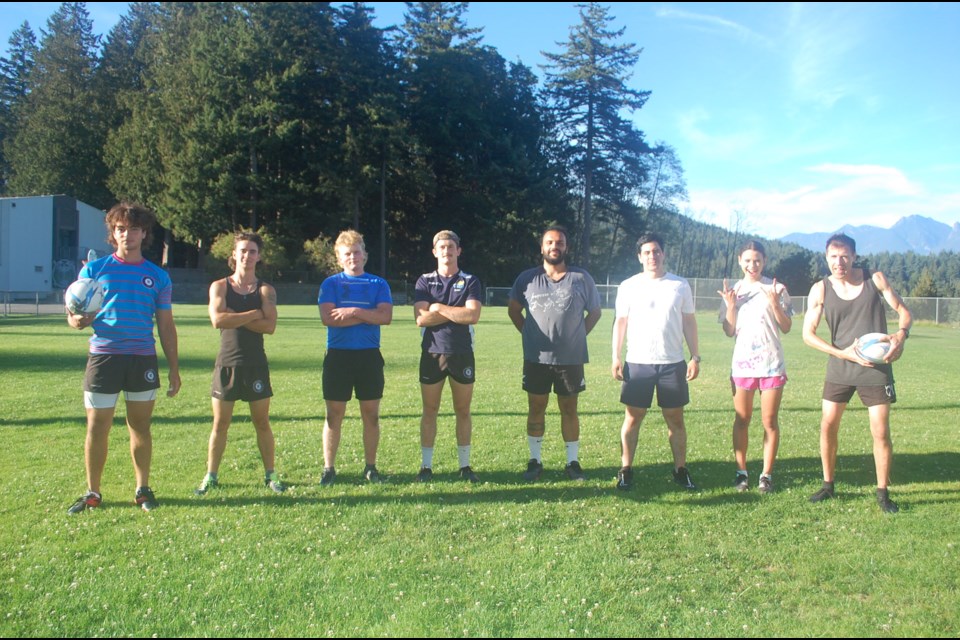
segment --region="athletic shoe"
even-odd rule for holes
[[[478,483],[479,479],[473,471],[469,465],[464,467],[460,468],[459,473],[460,478],[467,481],[471,483]]]
[[[149,487],[141,487],[136,491],[135,502],[143,511],[150,511],[159,506],[158,502],[152,491]]]
[[[617,481],[616,488],[622,490],[627,491],[632,488],[632,469],[629,467],[622,467],[617,474]]]
[[[433,473],[431,467],[422,467],[416,477],[416,481],[420,483],[426,483],[432,480]]]
[[[282,482],[276,472],[271,472],[268,477],[265,478],[265,486],[272,490],[274,492],[279,494],[285,492],[287,488]]]
[[[579,462],[575,460],[566,465],[565,470],[566,474],[571,480],[580,481],[585,481],[586,478]]]
[[[217,479],[207,474],[203,479],[199,487],[194,490],[195,495],[200,496],[204,495],[211,489],[219,487]]]
[[[694,491],[698,489],[693,482],[685,466],[680,468],[674,471],[673,474],[674,481],[681,486],[689,490]]]
[[[68,510],[68,514],[77,514],[89,509],[94,509],[100,506],[102,500],[101,496],[92,491],[88,491],[86,494],[77,499],[73,505]]]
[[[758,489],[761,494],[769,494],[774,492],[774,486],[772,476],[765,475],[761,475],[759,480]]]
[[[336,472],[334,468],[325,468],[322,473],[320,481],[320,486],[333,486],[336,475]]]
[[[542,462],[535,459],[529,459],[526,472],[523,475],[523,480],[530,482],[536,481],[541,475],[543,468]]]
[[[898,505],[889,498],[888,490],[883,490],[877,489],[877,502],[883,512],[893,514],[899,511]]]
[[[373,483],[381,483],[381,477],[375,465],[371,464],[367,464],[364,470],[363,476],[368,482]]]
[[[734,488],[739,492],[746,492],[749,488],[748,475],[743,473],[737,472],[734,482]]]
[[[809,500],[811,503],[815,503],[834,498],[834,490],[833,483],[824,482],[823,486],[817,492],[810,496]]]

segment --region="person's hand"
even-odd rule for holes
[[[717,292],[725,302],[728,309],[735,308],[736,300],[736,293],[734,289],[729,288],[726,277],[723,281],[723,289],[717,291]]]
[[[611,368],[611,372],[613,379],[619,381],[623,381],[623,362],[618,358],[614,358]]]
[[[780,297],[781,293],[778,289],[778,284],[776,278],[774,278],[771,285],[765,292],[770,303],[771,307],[776,307],[780,305]]]
[[[168,376],[169,384],[167,392],[167,397],[172,397],[176,396],[179,391],[181,387],[181,380],[180,376],[178,372],[171,371]]]
[[[67,317],[68,325],[78,330],[81,330],[91,325],[96,317],[96,314],[75,314],[67,310]]]
[[[691,381],[695,380],[698,376],[700,371],[700,363],[695,360],[691,359],[687,365],[686,380]]]

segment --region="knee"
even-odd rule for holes
[[[532,437],[540,437],[544,436],[545,432],[545,424],[527,424],[527,434]]]

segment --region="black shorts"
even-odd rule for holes
[[[648,409],[652,406],[654,391],[656,391],[658,406],[665,409],[679,408],[689,404],[689,389],[686,377],[687,365],[685,361],[663,365],[652,365],[627,363],[623,370],[623,381],[621,391],[620,402],[629,406]]]
[[[218,366],[214,368],[211,392],[211,397],[224,401],[242,401],[251,402],[273,397],[268,366],[241,366],[230,367]]]
[[[845,404],[851,400],[854,392],[858,394],[864,406],[868,407],[886,404],[892,404],[896,402],[896,393],[894,384],[884,385],[845,385],[825,381],[823,389],[823,399],[831,402]]]
[[[384,361],[379,349],[351,350],[329,349],[324,357],[322,380],[323,396],[325,400],[345,402],[351,400],[355,388],[358,401],[382,399],[385,383],[384,378]]]
[[[550,365],[524,361],[523,368],[523,381],[522,388],[530,394],[539,395],[549,394],[552,390],[559,396],[570,396],[578,394],[586,389],[584,370],[584,365]]]
[[[117,394],[122,391],[135,392],[149,391],[160,388],[157,356],[117,354],[89,354],[82,390],[94,393]]]
[[[419,370],[421,384],[430,385],[442,382],[447,375],[460,384],[473,384],[475,380],[475,358],[473,353],[445,354],[428,353],[424,351],[421,356]]]

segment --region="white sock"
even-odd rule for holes
[[[571,442],[565,442],[567,457],[567,464],[578,460],[579,448],[579,441],[575,441]]]
[[[543,438],[543,436],[536,437],[528,435],[528,443],[530,454],[530,458],[540,462],[542,457],[541,453]]]
[[[460,468],[470,466],[470,459],[471,445],[467,445],[463,446],[458,446],[458,454],[459,464]]]
[[[432,468],[432,461],[433,457],[434,449],[433,447],[422,447],[422,466],[426,468]]]

